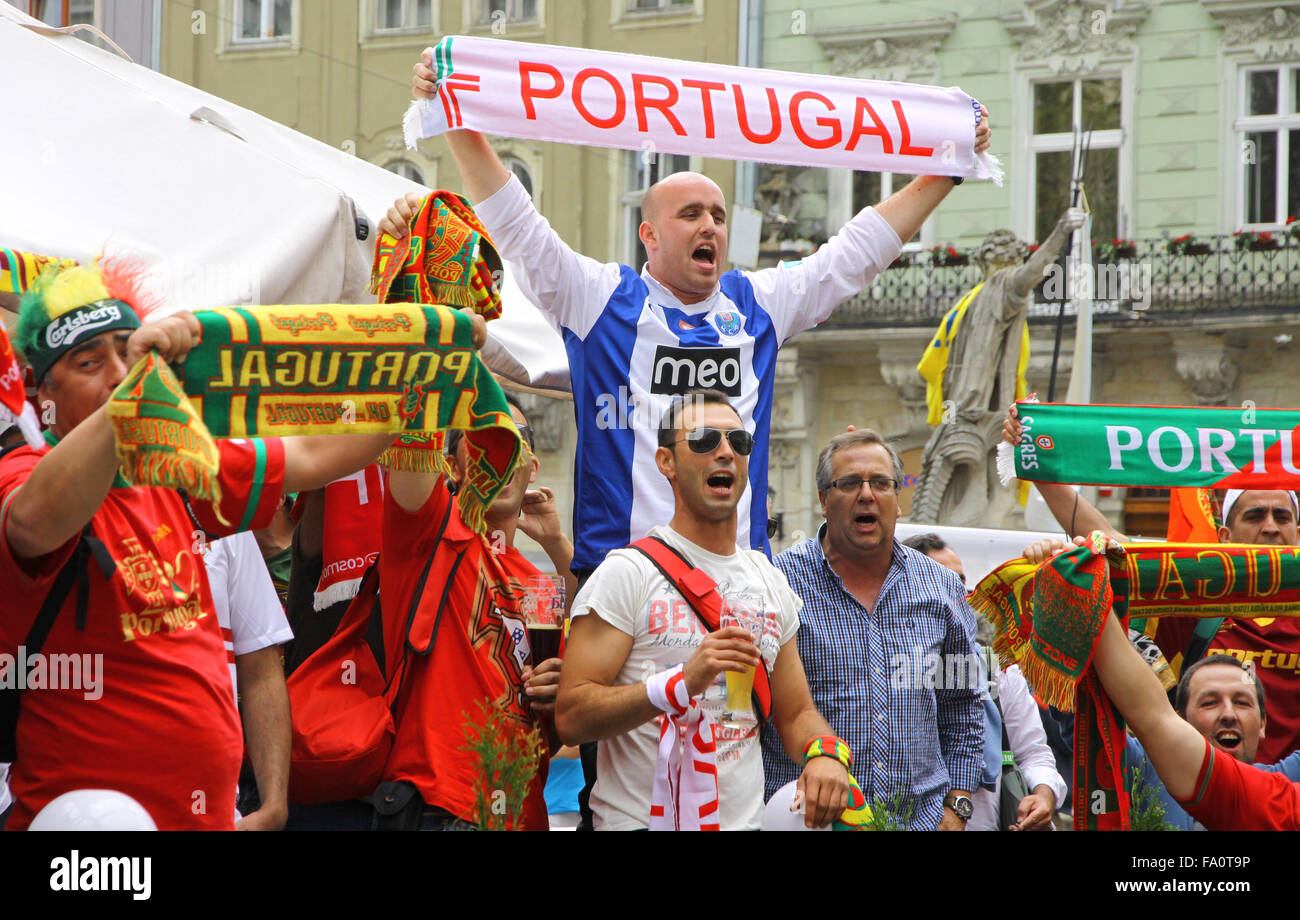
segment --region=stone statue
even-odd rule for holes
[[[1084,224],[1085,212],[1072,207],[1064,214],[1042,245],[1026,260],[1027,247],[1010,230],[997,230],[986,236],[976,256],[984,274],[983,287],[968,306],[950,350],[943,385],[945,416],[930,438],[922,454],[922,467],[911,507],[909,521],[967,526],[999,526],[1013,507],[1016,491],[1003,488],[997,480],[994,458],[1005,408],[1014,400],[1021,339],[1032,289],[1039,283],[1072,232]]]

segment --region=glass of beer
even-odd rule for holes
[[[530,576],[524,587],[523,613],[528,634],[532,665],[536,667],[546,660],[559,657],[566,616],[565,583],[562,575],[544,575]]]
[[[751,728],[757,724],[757,718],[752,705],[752,691],[755,673],[753,667],[742,672],[728,670],[724,672],[726,684],[726,699],[721,718],[722,723],[730,727]],[[748,630],[757,646],[762,634],[762,619],[750,612],[734,611],[721,616],[720,627],[737,626]]]

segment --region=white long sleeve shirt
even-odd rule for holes
[[[891,226],[870,207],[857,215],[830,241],[804,260],[754,272],[728,271],[707,299],[685,306],[645,269],[639,276],[625,265],[601,263],[573,251],[537,212],[520,182],[512,176],[505,186],[474,207],[521,288],[563,336],[569,364],[578,434],[575,468],[574,570],[593,570],[610,550],[626,545],[673,517],[672,489],[654,465],[658,422],[674,395],[702,386],[725,391],[756,441],[749,463],[749,486],[738,507],[738,544],[765,550],[768,441],[778,347],[795,334],[823,322],[837,304],[856,293],[895,259],[903,244]]]
[[[1036,704],[1018,666],[1013,666],[1003,672],[998,683],[998,696],[1007,736],[1016,761],[1031,791],[1040,785],[1047,785],[1055,796],[1057,807],[1061,805],[1067,792],[1066,783],[1057,770],[1054,757],[1048,745]],[[996,790],[979,789],[973,797],[974,810],[966,830],[997,830],[1001,777],[999,773]]]

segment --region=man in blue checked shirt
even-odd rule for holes
[[[774,560],[804,602],[796,638],[816,708],[855,753],[855,774],[870,803],[887,807],[915,830],[963,830],[973,808],[969,792],[977,787],[982,771],[984,723],[977,678],[968,664],[975,661],[974,615],[966,602],[962,583],[950,570],[895,540],[902,465],[897,453],[872,430],[855,430],[834,437],[820,455],[815,476],[825,522],[814,537],[778,555]],[[765,797],[797,777],[799,769],[784,753],[775,732],[763,732]]]

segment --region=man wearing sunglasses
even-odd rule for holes
[[[963,680],[974,655],[974,614],[965,601],[963,584],[952,571],[895,540],[903,466],[896,452],[875,432],[865,428],[836,436],[820,454],[815,478],[825,521],[814,538],[787,549],[773,560],[803,601],[797,645],[818,710],[855,753],[855,774],[868,801],[884,805],[913,830],[962,830],[974,810],[970,792],[978,787],[983,772],[984,718],[977,681]],[[796,763],[765,731],[763,745],[767,797],[798,774]]]
[[[674,400],[660,424],[656,462],[673,491],[675,506],[671,521],[650,531],[717,584],[724,610],[749,628],[726,625],[710,633],[673,585],[650,560],[634,549],[615,550],[597,569],[575,599],[556,712],[556,729],[567,743],[599,741],[597,779],[590,799],[596,829],[631,830],[650,826],[653,788],[662,774],[658,717],[667,710],[655,703],[655,688],[680,677],[689,695],[715,724],[717,819],[722,829],[758,829],[763,816],[763,767],[756,720],[737,725],[722,724],[727,672],[742,673],[763,661],[770,675],[773,731],[793,757],[803,759],[813,740],[832,733],[814,706],[794,639],[801,602],[763,553],[737,546],[737,506],[744,491],[754,440],[723,393],[703,390]],[[799,777],[807,826],[825,826],[842,812],[848,802],[849,774],[840,759],[813,754]]]

